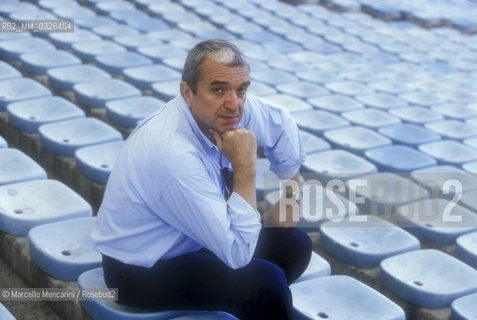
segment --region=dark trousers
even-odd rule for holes
[[[260,234],[254,257],[248,265],[238,269],[231,269],[208,250],[204,249],[165,260],[159,260],[151,269],[127,264],[103,255],[103,266],[106,284],[112,288],[118,288],[118,303],[153,310],[170,310],[225,311],[241,319],[294,319],[291,294],[288,285],[297,279],[307,267],[311,256],[311,241],[307,234],[297,228],[263,228]]]

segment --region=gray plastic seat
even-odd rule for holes
[[[477,160],[477,150],[470,147],[454,140],[447,139],[445,140],[438,141],[420,145],[418,149],[423,152],[434,158],[441,164],[457,165],[461,165],[465,163]]]
[[[78,65],[68,67],[56,68],[47,70],[48,81],[49,85],[58,90],[63,91],[73,91],[73,87],[75,84],[110,79],[111,77],[108,73],[99,68],[89,65]]]
[[[153,64],[152,60],[141,55],[136,53],[130,52],[115,52],[117,53],[112,53],[95,56],[95,61],[98,66],[108,72],[114,75],[121,75],[125,68],[129,68],[142,66],[149,65]]]
[[[119,52],[125,52],[126,50],[124,47],[114,42],[107,40],[102,40],[100,41],[84,42],[77,43],[72,46],[72,49],[76,56],[77,56],[85,62],[93,62],[96,56],[104,54],[114,53]]]
[[[150,96],[141,96],[132,98],[120,99],[107,102],[105,106],[108,118],[114,123],[124,127],[133,128],[136,126],[138,121],[145,118],[162,107],[166,102]]]
[[[399,225],[423,241],[438,244],[451,244],[455,242],[456,238],[464,234],[477,230],[477,216],[470,210],[456,203],[455,200],[450,201],[445,199],[439,199],[435,198],[422,200],[400,206],[396,211],[395,217]]]
[[[84,82],[74,85],[73,89],[75,94],[76,99],[79,103],[88,108],[104,108],[106,103],[111,100],[128,98],[133,97],[137,97],[141,95],[141,92],[133,86],[121,80],[115,79],[107,79],[107,80]]]
[[[55,180],[37,180],[17,183],[0,187],[0,197],[3,209],[0,213],[0,227],[3,231],[14,235],[25,236],[31,228],[46,223],[67,219],[92,216],[92,210],[89,204],[82,198],[72,190],[62,183]]]
[[[90,31],[82,29],[76,28],[73,33],[53,33],[49,34],[50,39],[58,49],[62,49],[67,50],[71,49],[72,45],[76,43],[98,41],[102,38]]]
[[[473,293],[454,300],[451,305],[451,320],[475,320],[476,318],[475,310],[475,306],[477,302],[477,293]]]
[[[17,39],[9,41],[0,41],[0,57],[6,60],[18,60],[21,55],[27,53],[37,53],[45,51],[50,51],[56,49],[53,45],[46,40],[35,37],[28,38]]]
[[[356,154],[363,154],[366,150],[386,146],[391,144],[391,141],[387,138],[378,133],[373,130],[364,127],[356,126],[349,126],[341,128],[325,131],[323,134],[324,138],[328,140],[332,145],[338,148],[341,148]]]
[[[31,180],[36,180],[47,179],[46,171],[38,164],[28,156],[19,150],[11,148],[0,148],[0,186]]]
[[[316,110],[311,110],[307,111],[303,111],[294,113],[294,118],[298,125],[300,129],[307,131],[318,136],[322,135],[324,131],[349,126],[350,124],[348,121],[332,113],[326,111]]]
[[[152,84],[153,95],[164,101],[168,101],[172,99],[180,94],[180,85],[179,81],[175,80],[171,80],[173,81],[165,81]]]
[[[63,98],[54,96],[56,97],[47,97],[12,103],[7,106],[9,121],[14,127],[22,131],[32,133],[37,133],[40,126],[44,124],[54,122],[76,118],[85,117],[85,113],[74,104]]]
[[[23,54],[19,57],[22,64],[23,70],[31,74],[38,75],[46,75],[47,70],[53,68],[70,66],[77,65],[81,64],[81,60],[75,56],[65,51],[61,50],[53,50],[44,52]]]
[[[77,149],[88,146],[113,141],[123,140],[122,136],[117,130],[105,123],[95,118],[77,118],[59,122],[51,123],[43,125],[39,128],[40,140],[43,149],[55,155],[65,157],[72,157]]]
[[[365,151],[366,158],[376,164],[380,170],[394,172],[409,172],[420,169],[437,165],[437,161],[423,153],[412,148],[402,145],[390,145]]]
[[[336,94],[329,94],[308,99],[308,101],[313,107],[333,112],[339,113],[352,110],[363,109],[364,105],[352,98],[344,95]]]
[[[442,120],[444,121],[439,121],[425,124],[425,128],[433,131],[447,138],[452,139],[460,140],[477,136],[477,127],[470,125],[458,120]]]
[[[21,73],[16,69],[10,65],[5,62],[1,61],[0,62],[0,81],[7,80],[7,79],[20,78],[22,77]]]
[[[453,300],[471,293],[477,291],[477,271],[460,261],[440,251],[433,249],[426,249],[409,252],[385,259],[381,264],[381,281],[387,289],[402,299],[418,306],[433,309],[449,307]]]
[[[361,268],[366,268],[377,267],[383,259],[402,253],[420,249],[419,240],[407,232],[395,225],[377,216],[365,216],[367,221],[352,222],[347,220],[336,222],[331,221],[323,223],[320,227],[320,244],[327,252],[348,264]]]
[[[391,139],[394,143],[398,143],[413,147],[417,147],[418,145],[432,142],[440,140],[442,138],[437,134],[433,132],[415,124],[407,123],[402,123],[400,124],[394,125],[381,128],[377,131],[385,136]]]
[[[121,141],[113,141],[80,148],[75,151],[75,158],[78,171],[86,178],[96,183],[106,185],[108,179],[116,159],[125,142]]]
[[[348,276],[335,275],[337,276],[323,277],[314,279],[293,284],[290,287],[292,294],[295,310],[301,319],[322,319],[326,318],[337,319],[357,319],[380,320],[405,320],[405,313],[399,306],[378,292],[355,279]]]
[[[51,96],[51,91],[40,83],[28,78],[17,78],[8,80],[0,81],[0,111],[5,111],[8,104],[15,102],[37,98],[43,97],[47,97]]]
[[[177,80],[179,84],[181,78],[181,74],[175,70],[167,67],[161,64],[155,64],[157,65],[143,66],[124,69],[123,72],[126,81],[130,83],[136,87],[140,89],[144,89],[151,90],[152,84],[157,82]]]
[[[395,117],[384,111],[368,108],[364,108],[366,109],[355,110],[341,113],[343,117],[357,125],[365,126],[366,127],[375,129],[399,123],[402,121]]]

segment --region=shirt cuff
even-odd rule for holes
[[[233,228],[239,231],[243,235],[245,235],[245,242],[251,242],[256,240],[257,235],[261,228],[261,216],[258,211],[253,208],[242,196],[235,192],[233,192],[227,201],[229,217],[230,217]]]
[[[294,177],[299,170],[304,160],[299,163],[300,164],[295,164],[285,165],[275,166],[271,165],[270,170],[276,174],[280,180],[289,180]]]

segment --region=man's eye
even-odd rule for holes
[[[222,93],[223,91],[223,89],[221,88],[213,88],[213,92],[216,93]]]

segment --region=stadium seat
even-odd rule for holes
[[[112,299],[97,299],[95,300],[82,300],[81,304],[91,318],[95,320],[132,320],[136,319],[147,320],[161,320],[172,319],[176,317],[187,315],[187,319],[193,320],[196,314],[198,319],[223,320],[235,319],[236,318],[222,312],[205,312],[169,311],[163,311],[155,312],[126,306],[118,304]],[[102,267],[83,272],[78,279],[78,286],[82,289],[108,289],[105,283]]]
[[[164,44],[162,40],[156,37],[151,34],[139,34],[134,36],[124,36],[120,35],[116,36],[113,40],[120,45],[130,50],[136,50],[140,47],[145,46],[143,47],[149,46],[160,45]]]
[[[47,70],[53,68],[70,66],[77,65],[81,64],[81,60],[72,54],[62,50],[53,50],[44,52],[23,54],[19,57],[22,64],[22,69],[28,73],[35,75],[46,75]]]
[[[49,85],[58,90],[63,91],[73,91],[73,86],[79,83],[103,80],[110,79],[111,77],[108,73],[96,67],[89,65],[80,65],[76,66],[66,67],[51,69],[47,71]]]
[[[0,111],[5,111],[8,104],[14,102],[32,99],[36,98],[47,97],[51,96],[50,90],[38,82],[31,79],[25,78],[17,78],[8,80],[0,81]]]
[[[443,119],[443,116],[440,114],[427,108],[414,106],[415,107],[408,107],[393,109],[389,110],[389,113],[399,118],[403,121],[413,123],[422,124],[434,121],[438,121]]]
[[[395,96],[390,94],[380,93],[375,93],[373,94],[356,96],[356,99],[364,104],[365,106],[375,108],[386,110],[396,108],[400,108],[408,106],[407,102]]]
[[[116,22],[112,19],[108,17],[102,16],[90,16],[88,17],[79,17],[75,19],[75,25],[83,29],[91,30],[96,27],[112,25],[116,25]]]
[[[255,80],[259,81],[272,86],[276,85],[289,83],[298,81],[298,79],[290,73],[282,71],[269,69],[271,70],[257,71],[252,73],[252,79]]]
[[[16,319],[2,303],[0,303],[0,319],[5,320],[14,320]]]
[[[123,70],[123,74],[126,81],[130,83],[136,87],[143,90],[151,90],[152,84],[158,82],[176,80],[178,84],[181,78],[181,74],[175,70],[160,64],[155,64],[157,65],[144,66],[129,68]]]
[[[433,309],[449,307],[453,300],[473,292],[477,292],[477,271],[469,266],[447,254],[434,249],[412,251],[388,258],[381,262],[381,282],[387,289],[402,299],[418,306]]]
[[[437,165],[437,161],[421,152],[409,147],[402,145],[390,145],[365,151],[366,158],[376,164],[380,170],[394,172],[409,172],[420,169]]]
[[[331,149],[330,144],[323,139],[304,131],[300,131],[300,134],[302,138],[304,148],[307,154],[311,154],[317,152],[323,151]]]
[[[451,305],[451,320],[475,320],[477,319],[475,311],[475,306],[477,303],[477,293],[473,293],[462,297],[453,301]]]
[[[418,148],[419,150],[436,159],[440,164],[455,165],[461,165],[465,163],[477,160],[477,150],[474,149],[454,140],[446,139],[448,140],[443,140],[420,145]]]
[[[152,45],[149,43],[144,44],[146,45],[140,44],[134,49],[138,52],[148,58],[153,60],[156,64],[168,58],[181,57],[187,54],[186,50],[171,44],[160,43]],[[154,40],[159,41],[158,38]]]
[[[354,123],[354,124],[370,128],[375,129],[399,123],[402,121],[400,119],[395,117],[384,111],[368,108],[364,109],[343,112],[342,115],[344,118]]]
[[[164,101],[168,101],[172,99],[180,94],[180,84],[178,80],[174,80],[170,81],[165,81],[152,84],[153,95]]]
[[[112,41],[108,40],[100,40],[102,41],[82,42],[73,44],[72,49],[75,55],[80,58],[84,62],[93,62],[96,56],[100,55],[121,52],[125,52],[126,48]]]
[[[426,107],[430,107],[442,104],[446,102],[446,99],[432,92],[420,91],[412,91],[414,92],[404,93],[399,95],[399,97],[413,104],[422,106]]]
[[[470,106],[453,103],[450,103],[442,105],[436,106],[431,108],[431,110],[442,114],[444,116],[455,119],[464,120],[469,119],[467,118],[477,117],[477,109]]]
[[[376,132],[368,128],[357,126],[350,126],[342,128],[325,131],[323,134],[324,138],[331,143],[334,147],[341,148],[356,154],[363,154],[366,150],[386,146],[391,144],[391,141],[387,138]]]
[[[164,22],[159,19],[151,17],[147,17],[142,18],[135,18],[129,19],[125,22],[130,26],[142,33],[160,31],[169,29],[169,26]]]
[[[128,98],[141,96],[141,92],[133,86],[119,79],[106,79],[108,80],[95,81],[78,83],[73,86],[76,100],[82,105],[87,108],[104,108],[106,103],[111,100]]]
[[[477,269],[477,245],[476,247],[477,239],[477,232],[474,232],[459,236],[456,240],[456,255],[458,259],[466,263],[475,269]]]
[[[455,200],[451,201],[444,199],[426,199],[399,206],[394,215],[398,224],[406,230],[414,235],[422,241],[438,244],[451,244],[455,242],[456,238],[464,234],[477,230],[477,217],[475,213],[455,202]]]
[[[0,148],[0,186],[6,185],[19,182],[33,180],[47,179],[47,174],[45,170],[27,155],[17,149],[9,148]]]
[[[108,142],[80,148],[75,153],[76,164],[79,172],[88,179],[94,182],[101,184],[106,185],[108,179],[116,159],[124,143],[123,141],[116,141],[112,142]]]
[[[349,126],[349,122],[346,120],[332,113],[326,111],[316,110],[311,110],[307,111],[303,111],[297,112],[293,114],[295,120],[300,129],[307,131],[318,136],[322,135],[324,131]]]
[[[6,3],[3,2],[1,6],[0,7],[0,16],[4,16],[8,18],[12,13],[21,12],[34,11],[39,9],[36,5],[24,2],[20,2],[14,1],[10,3]]]
[[[92,31],[100,36],[104,39],[109,40],[111,40],[119,34],[123,36],[134,36],[139,35],[139,32],[135,29],[131,27],[122,24],[118,24],[116,25],[102,26],[92,29]]]
[[[34,180],[14,184],[6,185],[0,187],[0,197],[3,209],[0,213],[0,226],[1,230],[10,234],[21,236],[25,236],[32,227],[46,223],[73,218],[92,216],[92,210],[89,204],[77,194],[65,185],[58,181],[54,180]]]
[[[0,62],[0,81],[16,78],[21,78],[22,76],[20,72],[9,64],[5,62],[1,61]]]
[[[358,82],[348,81],[344,81],[340,82],[336,82],[325,84],[325,88],[329,89],[330,91],[335,93],[340,94],[356,97],[360,95],[372,94],[376,91],[374,89],[368,86]]]
[[[90,236],[97,217],[82,217],[80,218],[68,219],[44,224],[34,227],[28,232],[28,236],[30,248],[30,254],[36,265],[45,272],[57,279],[72,281],[76,281],[79,275],[83,272],[101,266],[102,262],[102,258],[100,252],[96,249],[93,241]]]
[[[7,148],[8,148],[8,145],[6,140],[0,135],[0,149]]]
[[[75,6],[58,5],[50,9],[54,10],[53,11],[53,13],[59,17],[73,19],[85,17],[91,17],[95,16],[95,12],[90,9],[80,5],[76,6]],[[78,28],[75,28],[75,34]]]
[[[302,187],[307,190],[301,202],[298,222],[297,227],[303,229],[308,232],[313,231],[317,231],[320,225],[327,221],[342,221],[345,217],[358,215],[360,212],[357,206],[346,198],[335,192],[330,189],[327,189],[315,181],[309,181]],[[269,208],[277,202],[280,198],[280,190],[274,190],[265,195],[266,207]],[[307,173],[302,174],[307,178],[312,178]]]
[[[418,145],[437,141],[441,139],[439,135],[418,125],[410,123],[402,123],[394,125],[381,128],[377,131],[385,136],[391,139],[395,143],[404,144],[410,147],[417,147]]]
[[[27,53],[39,53],[45,51],[50,51],[56,49],[53,45],[46,40],[35,37],[28,38],[16,39],[9,41],[0,41],[0,57],[5,60],[9,60],[14,61],[19,59],[20,55]]]
[[[328,91],[319,85],[309,82],[302,81],[300,82],[296,82],[285,84],[279,85],[275,88],[282,93],[294,96],[298,98],[305,99],[326,94],[328,94]]]
[[[135,9],[135,5],[127,1],[115,0],[117,1],[101,1],[97,3],[94,5],[98,12],[103,15],[106,15],[112,12],[126,10],[131,10]]]
[[[477,137],[477,128],[473,126],[458,120],[444,120],[425,124],[425,128],[426,128],[435,132],[446,138],[460,140],[468,138]]]
[[[282,107],[287,110],[291,113],[295,114],[296,113],[307,111],[311,111],[314,109],[310,105],[302,100],[289,95],[281,94],[274,95],[270,95],[264,98],[266,100]]]
[[[348,264],[362,268],[377,267],[382,260],[388,257],[396,255],[401,253],[420,249],[420,242],[412,235],[395,225],[383,219],[376,216],[365,216],[367,221],[354,222],[347,220],[336,222],[325,222],[320,227],[320,244],[327,252]]]
[[[138,120],[143,119],[155,111],[161,108],[165,103],[164,101],[148,96],[143,96],[131,98],[114,100],[106,103],[106,107],[108,118],[114,123],[124,127],[133,128],[137,125]]]
[[[88,146],[108,142],[122,140],[122,135],[116,129],[97,119],[89,118],[80,118],[62,121],[43,125],[39,127],[40,140],[42,147],[47,151],[55,155],[65,157],[72,157],[77,149]]]
[[[395,80],[379,80],[381,81],[376,81],[368,83],[368,85],[376,90],[377,92],[381,92],[391,94],[399,94],[409,92],[413,89],[409,86],[409,85],[401,81]]]
[[[336,82],[342,80],[341,75],[337,73],[331,72],[326,70],[318,69],[310,69],[312,70],[296,72],[296,76],[301,79],[304,80],[314,83],[323,85],[324,84],[330,82]]]
[[[268,85],[258,81],[253,81],[250,85],[247,90],[247,95],[254,95],[260,97],[265,97],[269,95],[273,95],[277,94],[277,91],[272,87]],[[252,70],[256,70],[252,67],[251,68]]]
[[[52,33],[48,35],[51,41],[58,49],[69,50],[71,49],[72,45],[78,43],[83,42],[87,42],[98,41],[102,38],[90,31],[78,28],[75,28],[74,32],[68,33]]]
[[[330,150],[309,155],[302,166],[305,171],[315,174],[318,179],[326,183],[332,179],[348,179],[367,174],[377,172],[377,168],[373,164],[358,156],[344,150]]]
[[[50,97],[34,99],[12,103],[7,106],[9,121],[14,127],[22,131],[32,133],[37,133],[40,126],[44,124],[54,122],[76,118],[85,117],[85,113],[75,105],[62,97],[53,96],[55,97]]]
[[[325,95],[312,98],[307,101],[315,108],[321,109],[332,112],[339,113],[347,111],[359,109],[363,109],[364,105],[354,99],[344,95],[335,94]]]
[[[393,302],[373,289],[358,281],[348,276],[334,276],[317,278],[292,284],[290,287],[293,298],[295,311],[300,319],[357,319],[380,320],[405,320],[405,314],[403,310]]]
[[[177,56],[163,59],[162,63],[167,66],[172,68],[180,72],[182,72],[183,67],[186,59],[186,55],[185,54],[182,56]],[[193,47],[196,43],[195,42],[197,41],[193,40],[194,43],[190,45],[192,46],[189,47]]]
[[[134,52],[119,52],[99,55],[95,56],[95,61],[97,66],[114,75],[121,75],[125,68],[130,68],[137,67],[141,66],[152,65],[152,60]]]

